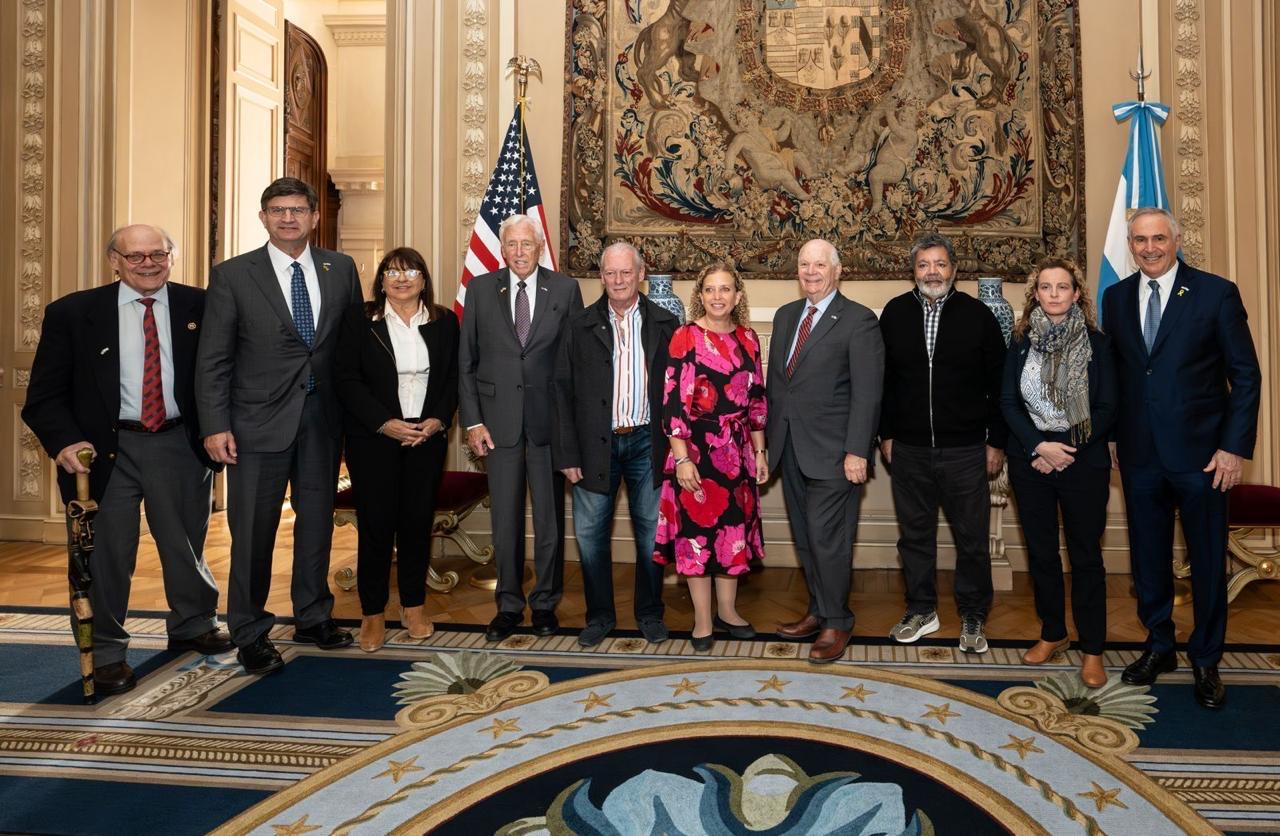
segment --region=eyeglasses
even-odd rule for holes
[[[265,211],[274,218],[282,218],[287,214],[294,217],[298,217],[311,214],[313,210],[308,206],[269,206]]]
[[[113,251],[127,261],[130,265],[141,265],[147,258],[157,265],[165,263],[168,259],[172,251],[157,251],[146,253],[126,253],[113,249]]]
[[[400,270],[394,269],[387,269],[383,274],[386,279],[396,280],[402,277],[409,280],[413,280],[423,275],[422,271],[415,269]]]

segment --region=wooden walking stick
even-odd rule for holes
[[[90,497],[89,476],[88,470],[94,455],[92,449],[86,448],[77,452],[77,458],[87,472],[76,474],[76,498],[67,503],[66,513],[70,522],[70,535],[68,543],[68,574],[73,633],[79,650],[80,668],[84,703],[92,704],[96,701],[93,674],[93,614],[89,594],[92,581],[90,559],[94,546],[94,521],[98,508],[97,503]]]

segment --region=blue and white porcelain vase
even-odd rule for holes
[[[1015,317],[1012,305],[1004,297],[1002,291],[1003,279],[999,277],[980,277],[978,281],[978,299],[984,303],[993,313],[999,325],[1006,347],[1010,342]]]
[[[683,303],[673,292],[672,279],[671,274],[650,274],[648,278],[649,289],[647,294],[650,301],[671,313],[683,324],[685,320],[685,309]]]

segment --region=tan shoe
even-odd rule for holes
[[[1042,665],[1049,661],[1058,651],[1066,649],[1069,644],[1069,639],[1065,638],[1056,642],[1051,642],[1041,639],[1023,654],[1022,658],[1023,664],[1034,665]]]
[[[430,619],[426,616],[425,605],[420,605],[415,607],[401,608],[401,622],[412,639],[425,639],[434,634],[434,626]]]
[[[1108,682],[1108,676],[1104,667],[1102,654],[1082,654],[1081,680],[1088,688],[1100,688]]]
[[[359,645],[362,651],[371,653],[380,649],[385,643],[386,632],[385,627],[385,616],[380,614],[362,617],[359,635]]]

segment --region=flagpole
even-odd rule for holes
[[[537,60],[523,55],[518,55],[508,60],[507,69],[515,71],[516,89],[516,109],[519,122],[519,130],[522,147],[527,141],[524,112],[525,113],[527,87],[530,74],[536,74],[541,81],[541,67]],[[525,180],[525,164],[524,155],[520,154],[519,170],[521,189],[519,200],[520,213],[526,213],[526,194],[523,187]]]

